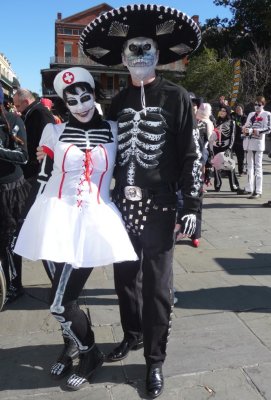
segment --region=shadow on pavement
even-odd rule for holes
[[[206,310],[216,310],[220,311],[222,310],[238,312],[258,312],[267,313],[271,312],[271,288],[264,286],[251,286],[239,285],[241,286],[229,287],[222,287],[194,290],[196,291],[186,291],[184,292],[176,291],[175,295],[178,299],[177,303],[174,307],[176,308]]]
[[[35,346],[24,346],[15,348],[1,349],[1,374],[0,391],[21,390],[26,390],[55,387],[58,387],[65,391],[65,383],[69,375],[60,380],[55,380],[50,377],[49,372],[51,365],[53,364],[61,350],[61,345],[39,345]],[[95,383],[96,384],[107,383],[118,384],[122,383],[131,385],[140,392],[144,393],[144,381],[146,372],[145,365],[139,364],[130,364],[124,366],[119,363],[106,363],[94,374],[90,381],[90,384]],[[113,344],[98,345],[105,354],[115,345]]]

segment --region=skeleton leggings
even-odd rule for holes
[[[94,344],[95,340],[93,332],[86,314],[79,308],[78,302],[78,298],[88,278],[92,271],[92,268],[88,268],[74,269],[70,264],[64,263],[57,263],[49,261],[45,261],[47,272],[49,271],[52,277],[52,285],[50,301],[50,310],[52,314],[61,325],[63,336],[68,337],[75,342],[78,347],[79,351],[86,351]]]

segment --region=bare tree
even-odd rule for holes
[[[254,50],[248,54],[248,56],[242,60],[241,74],[240,97],[244,103],[249,103],[254,100],[256,95],[265,95],[270,87],[271,65],[271,47],[267,49],[258,47],[258,45],[254,43]]]

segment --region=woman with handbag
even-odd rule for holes
[[[210,146],[214,157],[219,153],[224,153],[225,157],[232,158],[232,148],[234,143],[235,135],[236,128],[235,123],[231,118],[230,109],[228,106],[222,105],[219,110],[218,117],[216,123],[216,127],[210,139]],[[236,192],[239,187],[239,183],[234,168],[232,169],[225,169],[225,172],[228,176],[229,180],[230,188],[232,192]],[[215,191],[218,192],[220,191],[222,184],[222,180],[221,169],[217,169],[214,165],[214,183]]]

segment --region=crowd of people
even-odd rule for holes
[[[22,256],[32,260],[41,260],[51,282],[50,311],[60,324],[63,338],[63,350],[50,369],[51,378],[61,378],[70,372],[66,385],[69,390],[79,390],[103,363],[122,360],[142,343],[146,362],[146,392],[150,398],[156,398],[163,392],[164,382],[162,367],[165,360],[174,298],[172,263],[175,243],[185,238],[190,238],[194,247],[200,246],[202,214],[204,194],[213,187],[217,193],[221,190],[224,176],[228,177],[231,191],[254,200],[261,197],[263,180],[262,159],[265,148],[265,135],[271,132],[271,114],[264,110],[265,99],[262,95],[255,98],[255,110],[246,117],[242,104],[236,104],[232,110],[224,96],[220,98],[219,111],[215,116],[211,104],[156,74],[156,65],[173,62],[194,51],[200,44],[200,31],[194,21],[180,12],[166,13],[164,7],[141,5],[135,7],[127,6],[106,14],[106,18],[98,18],[87,26],[80,40],[82,51],[93,60],[104,65],[116,65],[121,63],[128,68],[132,84],[112,99],[109,115],[105,119],[95,100],[95,83],[91,73],[80,67],[72,67],[58,73],[54,80],[54,88],[68,110],[68,118],[64,122],[52,111],[53,103],[49,98],[36,99],[28,89],[17,89],[8,112],[4,105],[4,95],[0,86],[0,199],[1,205],[0,256],[8,288],[6,300],[7,305],[23,294],[22,277]],[[90,321],[78,304],[78,298],[93,268],[113,264],[115,289],[118,298],[123,340],[106,357],[97,346]],[[247,184],[241,189],[238,177],[247,175]],[[80,362],[73,371],[73,360],[78,357]],[[111,195],[109,190],[113,176],[115,185]],[[263,205],[271,207],[271,201]]]

